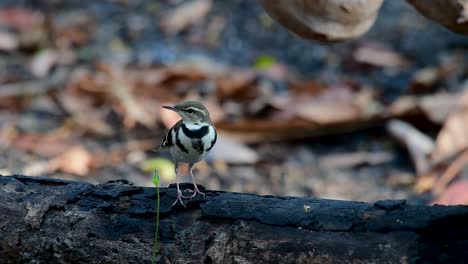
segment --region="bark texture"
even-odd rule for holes
[[[379,201],[374,204],[313,198],[261,196],[228,192],[206,191],[206,199],[198,197],[187,203],[187,208],[170,206],[174,200],[176,192],[174,188],[161,188],[160,251],[157,258],[159,263],[461,263],[468,258],[468,206],[411,206],[402,201]],[[19,176],[0,177],[0,263],[151,263],[155,226],[155,189],[132,186],[125,181],[111,182],[99,185],[50,179]]]

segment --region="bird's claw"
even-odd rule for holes
[[[201,192],[198,188],[197,186],[194,190],[188,189],[184,190],[184,192],[188,192],[193,194],[191,196],[190,194],[190,199],[194,198],[197,194],[203,195],[204,200],[206,196],[205,193]]]
[[[177,192],[177,197],[173,204],[170,206],[172,207],[177,204],[178,200],[180,203],[180,204],[186,208],[186,206],[183,201],[182,198],[186,199],[190,197],[188,197],[183,195],[181,191],[179,189]]]

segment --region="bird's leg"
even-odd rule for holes
[[[178,170],[178,162],[175,162],[175,170],[176,178],[177,194],[177,198],[174,203],[173,203],[171,207],[175,205],[179,200],[181,204],[181,205],[185,207],[186,207],[184,203],[183,202],[182,198],[190,198],[183,195],[179,187]]]
[[[194,177],[193,172],[194,163],[190,163],[189,165],[189,169],[190,175],[192,179],[194,188],[194,190],[187,189],[186,191],[193,193],[190,197],[191,198],[195,197],[198,194],[204,195],[202,196],[205,197],[205,193],[202,192],[198,189],[196,181]]]

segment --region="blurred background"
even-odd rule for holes
[[[189,99],[202,101],[209,109],[220,135],[218,143],[207,159],[197,165],[195,175],[199,183],[208,189],[274,195],[311,196],[372,202],[381,199],[406,199],[413,204],[439,203],[448,204],[468,203],[468,171],[464,169],[468,156],[465,152],[468,141],[468,97],[464,93],[468,85],[467,51],[468,38],[451,32],[424,18],[404,1],[386,1],[374,26],[361,38],[340,43],[323,44],[298,38],[270,18],[255,0],[192,1],[172,0],[151,1],[147,0],[55,0],[51,1],[1,0],[0,5],[0,175],[43,176],[99,183],[112,180],[125,179],[139,186],[151,186],[152,170],[159,169],[163,187],[175,182],[172,162],[168,153],[150,151],[160,144],[165,131],[179,119],[159,106]]]

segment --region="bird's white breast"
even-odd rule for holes
[[[208,133],[204,137],[200,138],[203,143],[203,151],[204,152],[200,153],[192,147],[192,138],[188,137],[183,131],[183,129],[179,129],[179,133],[178,138],[181,144],[187,149],[188,153],[183,151],[178,148],[176,144],[172,147],[170,151],[176,160],[180,162],[193,163],[200,161],[207,153],[207,149],[210,148],[211,144],[215,137],[216,132],[213,126],[209,124],[203,123],[195,124],[191,123],[186,125],[187,128],[194,131],[200,129],[205,126],[208,126]],[[175,131],[172,136],[174,143],[177,141]]]

